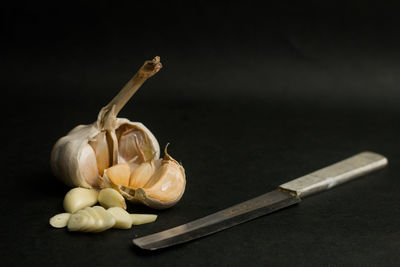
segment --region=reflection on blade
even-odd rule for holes
[[[207,235],[226,229],[233,226],[272,212],[294,204],[300,202],[300,198],[292,196],[286,193],[278,191],[272,191],[268,193],[207,216],[191,222],[164,231],[139,238],[133,240],[133,243],[141,248],[146,249],[153,250],[170,246],[182,243]]]

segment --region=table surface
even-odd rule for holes
[[[263,101],[252,100],[230,102],[224,101],[197,101],[185,99],[149,102],[140,97],[136,103],[127,106],[122,115],[133,114],[153,131],[162,146],[170,142],[169,152],[187,169],[187,187],[183,198],[176,206],[168,210],[156,211],[140,206],[128,206],[130,212],[159,214],[156,223],[134,227],[130,230],[111,230],[97,234],[70,233],[65,229],[52,229],[48,223],[49,217],[62,212],[62,199],[68,188],[54,177],[49,167],[49,154],[54,142],[76,124],[90,121],[95,115],[97,105],[84,106],[64,101],[45,100],[30,112],[10,114],[8,120],[11,131],[7,131],[3,162],[4,184],[1,188],[2,204],[1,250],[7,266],[37,263],[44,263],[56,266],[74,265],[79,266],[89,265],[106,266],[112,263],[154,266],[170,263],[177,266],[232,265],[308,265],[316,263],[323,266],[397,264],[400,259],[398,251],[400,239],[399,225],[400,209],[399,180],[398,115],[359,110],[319,110],[269,108]],[[201,217],[272,190],[280,184],[365,150],[381,153],[389,159],[389,165],[384,169],[367,175],[359,179],[305,199],[300,204],[254,220],[213,235],[167,249],[151,252],[141,250],[133,246],[132,239],[173,227]]]
[[[251,1],[232,3],[197,1],[143,1],[118,5],[107,1],[83,2],[78,5],[50,5],[46,3],[11,1],[2,8],[2,43],[0,87],[2,91],[2,145],[0,150],[2,166],[0,248],[2,266],[251,266],[398,266],[400,261],[400,177],[400,104],[399,84],[400,48],[398,6],[354,1],[343,3],[307,1],[289,4],[285,1],[269,1],[266,6]],[[101,107],[111,99],[144,61],[160,55],[164,68],[146,83],[121,112],[120,116],[144,123],[154,134],[163,148],[169,142],[168,152],[185,167],[187,178],[186,192],[180,202],[171,209],[160,211],[133,205],[128,206],[131,213],[155,213],[160,215],[155,223],[134,227],[130,230],[111,230],[97,234],[70,233],[65,229],[50,228],[49,218],[62,211],[62,200],[69,188],[55,178],[49,167],[50,152],[55,142],[78,124],[93,123]],[[133,246],[132,239],[180,225],[273,190],[281,184],[363,151],[373,151],[386,156],[390,162],[386,168],[322,193],[305,198],[300,204],[188,243],[155,252],[143,251]]]

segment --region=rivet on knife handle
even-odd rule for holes
[[[354,156],[329,166],[293,180],[279,186],[279,189],[288,191],[299,197],[303,197],[322,191],[327,190],[333,187],[356,178],[370,172],[384,167],[388,161],[384,156],[371,152],[363,152]]]

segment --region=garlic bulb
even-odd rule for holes
[[[125,164],[129,172],[133,172],[140,173],[142,164],[149,164],[160,161],[160,149],[157,140],[151,132],[141,122],[132,122],[127,119],[121,118],[116,118],[119,112],[133,95],[147,79],[151,77],[161,69],[162,65],[159,57],[155,57],[154,59],[146,62],[133,77],[111,101],[110,103],[101,109],[98,115],[97,121],[89,125],[79,125],[72,130],[65,136],[59,139],[53,148],[51,155],[51,166],[54,174],[69,186],[100,189],[113,186],[105,174],[105,170],[109,169],[118,164]],[[149,177],[143,172],[144,178],[138,174],[138,180],[147,180]],[[179,187],[183,195],[184,185]],[[170,207],[170,201],[166,201],[169,203],[165,207]]]

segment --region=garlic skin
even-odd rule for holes
[[[160,150],[158,142],[152,133],[141,122],[132,122],[127,119],[121,118],[116,118],[119,112],[127,102],[146,80],[154,75],[161,69],[162,65],[159,57],[155,57],[153,60],[147,61],[117,95],[113,98],[109,104],[102,108],[99,113],[97,121],[89,125],[79,125],[72,130],[65,136],[59,139],[54,146],[51,155],[51,166],[53,171],[56,176],[69,186],[91,188],[104,188],[110,186],[102,176],[105,169],[110,167],[118,163],[127,162],[133,170],[142,163],[152,159],[158,159],[160,155]]]
[[[186,178],[185,171],[182,165],[180,164],[169,155],[166,146],[164,159],[160,160],[142,163],[137,169],[132,172],[130,177],[129,186],[122,185],[111,182],[116,189],[128,200],[132,202],[139,202],[155,209],[165,209],[173,206],[180,200],[184,193],[186,185]],[[139,179],[141,177],[146,177],[147,180]],[[144,172],[147,175],[143,175]],[[142,175],[139,177],[136,175]]]
[[[59,139],[53,148],[51,156],[51,166],[54,174],[66,184],[72,187],[99,188],[108,187],[99,171],[99,165],[96,158],[96,153],[90,144],[90,140],[92,140],[101,133],[96,124],[96,122],[91,125],[79,125],[69,132],[68,135]],[[142,132],[149,140],[149,145],[152,150],[152,158],[158,159],[160,155],[160,150],[158,142],[154,135],[150,131],[149,129],[139,122],[132,122],[124,118],[116,118],[116,128],[125,127],[127,126]],[[119,157],[119,162],[126,162],[125,158]]]

